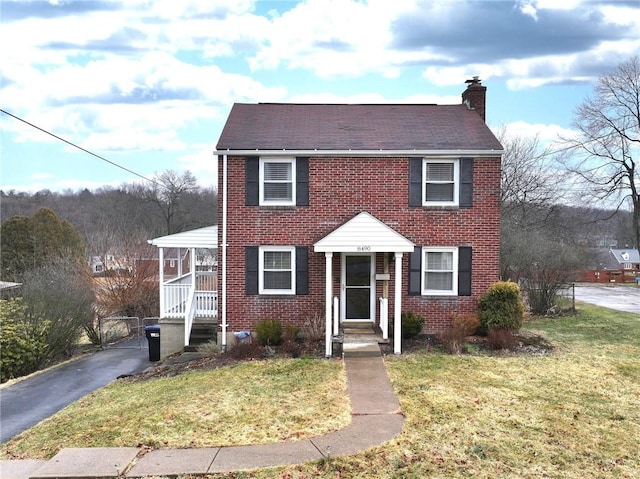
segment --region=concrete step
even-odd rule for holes
[[[354,358],[355,357],[374,357],[381,356],[381,351],[379,346],[376,341],[376,343],[369,342],[365,343],[348,343],[344,342],[343,345],[343,353],[344,357]]]

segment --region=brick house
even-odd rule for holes
[[[400,314],[408,310],[424,316],[426,333],[447,330],[453,313],[474,312],[478,298],[499,276],[501,145],[484,122],[486,89],[476,77],[469,81],[460,105],[397,104],[234,104],[218,142],[218,238],[220,266],[218,282],[221,341],[223,347],[232,333],[252,329],[256,321],[274,318],[300,326],[314,313],[324,318],[327,357],[332,354],[332,340],[344,325],[368,323],[380,326],[383,336],[392,338],[395,353],[401,353]]]

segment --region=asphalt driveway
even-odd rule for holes
[[[640,316],[640,286],[598,285],[585,285],[581,284],[575,286],[575,294],[576,300],[599,306],[621,311],[636,313]]]
[[[155,364],[149,361],[148,349],[109,349],[96,352],[24,379],[10,386],[3,387],[0,391],[0,443],[3,443],[84,396],[106,385],[121,375],[139,372]]]

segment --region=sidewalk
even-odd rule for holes
[[[352,411],[352,422],[341,430],[308,440],[260,445],[188,449],[166,449],[154,450],[142,455],[145,450],[136,448],[71,448],[62,450],[50,460],[32,460],[0,461],[0,475],[1,479],[101,478],[190,475],[220,473],[309,462],[325,458],[351,454],[370,448],[392,439],[402,431],[404,420],[383,363],[378,346],[374,345],[373,350],[359,351],[357,355],[345,357],[348,388]]]

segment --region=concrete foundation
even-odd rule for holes
[[[228,331],[226,335],[226,343],[227,351],[231,348],[237,344],[244,342],[248,342],[256,340],[255,332],[250,332],[251,338],[247,337],[243,337],[245,332],[230,332]],[[217,344],[222,347],[222,332],[217,332]],[[238,333],[241,337],[237,337]]]
[[[184,343],[185,339],[184,334],[184,320],[180,319],[166,318],[162,318],[159,320],[160,328],[160,357],[161,359],[184,350]]]

